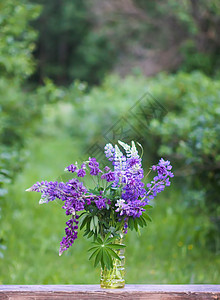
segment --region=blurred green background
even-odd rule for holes
[[[155,199],[151,213],[153,221],[139,236],[130,231],[126,237],[126,283],[219,283],[220,273],[220,109],[220,6],[218,0],[187,0],[178,2],[171,0],[129,0],[125,1],[77,0],[55,0],[51,1],[35,0],[0,0],[0,226],[0,284],[80,284],[99,283],[99,269],[94,269],[87,252],[89,242],[81,235],[72,248],[60,258],[58,254],[59,243],[64,233],[66,217],[59,201],[39,206],[39,194],[24,192],[37,181],[62,179],[66,165],[95,154],[102,161],[101,149],[108,141],[133,140],[140,142],[144,148],[143,162],[145,171],[161,157],[171,160],[175,176],[170,187]]]

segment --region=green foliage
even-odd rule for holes
[[[34,68],[34,64],[32,54],[35,46],[34,42],[38,34],[29,26],[29,22],[34,19],[39,15],[40,11],[40,7],[29,3],[25,0],[20,1],[16,0],[0,0],[0,7],[1,14],[0,23],[0,75],[8,78],[12,78],[16,77],[22,79],[28,76],[33,73]]]
[[[104,239],[99,238],[94,242],[91,244],[93,245],[88,251],[92,252],[92,253],[89,258],[90,261],[93,257],[95,259],[94,266],[95,267],[100,263],[103,270],[106,266],[107,269],[112,269],[113,267],[113,259],[121,260],[121,259],[118,254],[117,251],[116,252],[113,250],[121,250],[119,249],[125,248],[125,245],[118,243],[114,243],[117,238],[117,236],[113,237],[111,237],[111,232],[109,232]]]
[[[157,3],[152,1],[133,0],[129,6],[124,3],[110,3],[109,6],[101,3],[103,1],[67,0],[63,2],[56,0],[51,1],[37,0],[31,2],[43,5],[42,13],[38,20],[34,23],[35,29],[39,31],[39,35],[35,56],[40,63],[35,74],[32,79],[35,82],[42,82],[45,77],[49,77],[59,84],[67,84],[76,79],[85,80],[93,85],[101,82],[105,74],[112,69],[128,75],[129,70],[139,65],[142,70],[142,64],[151,67],[150,54],[148,59],[148,52],[164,51],[164,58],[161,62],[165,61],[164,70],[176,70],[181,63],[181,70],[190,72],[195,69],[200,70],[211,76],[218,76],[219,60],[218,56],[219,50],[218,30],[220,22],[220,14],[218,5],[216,0],[204,1],[206,0],[194,1],[186,0],[179,2],[172,0],[158,0]],[[175,56],[174,65],[169,56]],[[158,67],[153,70],[153,74],[158,71]],[[166,54],[169,48],[171,54]],[[154,66],[155,55],[152,60]],[[193,43],[193,47],[188,45]]]
[[[195,41],[194,41],[190,39],[185,42],[181,48],[182,58],[183,56],[183,62],[181,66],[180,65],[180,70],[184,71],[185,72],[191,72],[195,70],[199,70],[209,76],[219,78],[219,71],[220,61],[218,53],[218,49],[217,51],[213,53],[201,52],[198,51]]]
[[[147,226],[147,222],[151,222],[152,221],[150,217],[146,212],[142,212],[142,215],[138,218],[129,217],[128,222],[128,228],[132,230],[134,230],[140,234],[140,228]],[[152,208],[152,206],[148,205],[144,207],[146,211],[148,208]]]
[[[33,122],[39,117],[40,109],[40,101],[36,101],[36,97],[22,89],[21,85],[24,83],[24,79],[32,73],[34,68],[34,64],[32,54],[34,47],[34,41],[36,38],[36,32],[29,26],[29,22],[38,16],[39,12],[39,7],[31,4],[26,1],[16,1],[6,0],[0,2],[0,73],[1,77],[0,82],[0,152],[0,198],[2,207],[2,199],[7,193],[7,187],[12,181],[16,173],[20,172],[24,159],[24,154],[22,151],[26,139],[31,130]]]
[[[32,2],[42,5],[42,12],[38,20],[34,22],[35,29],[39,31],[39,37],[37,43],[37,48],[35,52],[36,58],[41,61],[33,80],[42,81],[45,77],[49,77],[59,84],[66,84],[71,82],[76,79],[85,80],[90,83],[95,84],[101,80],[105,72],[112,64],[114,60],[114,49],[111,43],[104,34],[92,31],[92,23],[91,14],[88,8],[88,2],[79,0],[75,1],[69,0],[62,2],[58,0],[49,1],[39,0],[32,0]]]
[[[158,120],[152,120],[150,127],[154,135],[160,137],[161,143],[158,153],[161,155],[165,155],[176,159],[177,163],[176,167],[179,167],[178,173],[184,180],[182,184],[185,192],[190,188],[197,191],[198,195],[196,198],[195,192],[186,194],[187,197],[185,201],[190,205],[195,205],[199,208],[207,211],[210,216],[210,220],[213,225],[208,235],[209,246],[218,252],[220,246],[217,237],[220,231],[219,212],[220,170],[220,146],[219,142],[220,136],[220,129],[219,120],[220,116],[219,99],[220,81],[214,81],[200,73],[194,73],[191,75],[181,73],[176,76],[170,76],[165,79],[170,99],[174,98],[178,105],[178,109],[174,111],[169,111],[162,121]],[[164,89],[163,95],[160,95],[160,100],[166,103],[168,99]]]
[[[100,268],[94,268],[92,263],[88,263],[88,240],[79,234],[80,244],[77,240],[69,251],[59,257],[59,248],[58,241],[62,239],[63,233],[63,224],[68,220],[57,201],[48,206],[38,205],[39,194],[25,192],[26,187],[31,185],[39,179],[43,180],[46,178],[57,179],[63,166],[73,162],[73,157],[79,157],[82,150],[79,146],[79,140],[73,139],[62,133],[53,138],[35,136],[27,147],[30,154],[28,162],[11,187],[7,199],[4,203],[2,217],[2,225],[0,231],[4,231],[5,241],[7,248],[7,254],[4,259],[0,259],[0,284],[97,284],[100,279]],[[125,238],[126,284],[218,284],[220,275],[220,263],[219,256],[207,250],[205,246],[205,235],[209,227],[209,221],[205,212],[197,213],[193,207],[189,208],[184,205],[185,195],[177,187],[176,191],[172,188],[162,196],[158,196],[157,201],[153,204],[156,208],[149,211],[154,222],[149,223],[148,228],[141,228],[141,235],[137,236],[136,231],[130,231]]]
[[[148,79],[141,76],[128,76],[122,80],[116,76],[107,76],[100,87],[94,87],[86,94],[81,94],[74,108],[69,107],[66,117],[66,129],[73,138],[82,137],[85,143],[92,146],[96,143],[102,146],[106,141],[107,132],[114,133],[117,140],[126,138],[126,134],[131,139],[141,142],[146,150],[144,159],[149,166],[149,161],[153,161],[162,156],[175,160],[174,166],[177,171],[177,180],[184,190],[185,200],[185,205],[196,207],[199,212],[206,211],[210,218],[210,231],[207,237],[210,247],[214,249],[218,248],[218,241],[219,223],[218,219],[219,209],[218,195],[219,191],[219,113],[219,96],[220,84],[218,80],[212,80],[198,71],[191,74],[181,73],[173,75],[161,74],[154,78]],[[126,120],[124,129],[122,123],[122,132],[118,132],[111,129],[122,117]],[[148,95],[144,100],[140,108],[137,102],[148,90],[153,96]],[[151,105],[153,98],[164,108],[162,115],[158,105]],[[133,106],[132,115],[129,111]],[[50,128],[52,123],[47,123]],[[143,141],[138,140],[141,136]]]

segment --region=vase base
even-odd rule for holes
[[[124,288],[125,286],[125,281],[113,282],[102,282],[101,280],[100,285],[100,287],[106,289],[113,289]]]

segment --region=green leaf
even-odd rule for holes
[[[97,235],[99,232],[99,224],[97,224],[96,228],[96,232],[95,233],[97,239]]]
[[[111,236],[111,232],[108,232],[108,233],[105,237],[103,242],[105,243],[109,238]]]
[[[88,213],[86,212],[82,212],[79,216],[79,220],[81,220],[83,216],[84,216]]]
[[[110,253],[109,254],[107,247],[106,250],[106,254],[108,255],[110,262],[110,268],[113,268],[113,261],[111,256]]]
[[[92,231],[90,231],[88,235],[88,238],[93,237],[91,236],[95,233]]]
[[[101,238],[99,237],[97,237],[97,241],[101,246],[103,243],[103,242]]]
[[[125,245],[121,244],[109,244],[105,246],[108,247],[109,247],[113,249],[119,250],[126,247]]]
[[[107,245],[112,244],[115,240],[119,238],[118,236],[114,236],[114,237],[108,239],[105,244]]]
[[[141,219],[143,224],[143,226],[147,226],[147,223],[143,216],[140,216],[139,220],[140,219]]]
[[[152,219],[149,217],[150,216],[145,213],[144,213],[142,214],[145,219],[146,220],[150,222],[152,222]]]
[[[128,222],[128,226],[132,231],[134,227],[134,221],[133,217],[129,217]]]
[[[148,209],[150,209],[154,207],[150,205],[147,205],[143,208]]]
[[[94,267],[96,267],[100,261],[102,257],[102,249],[98,249],[100,250],[98,251],[96,257],[95,258]]]
[[[117,252],[114,252],[111,248],[107,246],[108,247],[106,247],[110,255],[117,259],[121,261],[121,258],[115,253]]]
[[[80,230],[84,229],[83,228],[83,226],[84,228],[88,221],[89,222],[90,221],[89,218],[88,214],[83,216],[82,217],[80,220],[81,225],[80,226]]]
[[[138,224],[140,227],[144,227],[144,226],[141,216],[136,219]]]
[[[100,247],[100,243],[98,242],[92,242],[92,245],[95,245]],[[97,239],[98,239],[98,238],[97,237]]]
[[[96,249],[99,249],[99,246],[94,246],[90,248],[89,247],[88,252],[92,251]]]
[[[84,234],[82,235],[85,236],[87,235],[91,232],[89,230],[85,230]]]
[[[107,250],[104,248],[102,249],[103,253],[103,262],[107,269],[110,269],[111,267],[111,261],[113,260],[109,259],[109,256],[112,257],[109,255],[108,257]]]
[[[97,254],[100,249],[99,248],[97,249],[90,255],[89,260],[90,260]]]
[[[105,267],[105,264],[103,258],[103,250],[102,248],[101,253],[102,253],[101,258],[100,260],[102,269],[106,268]]]
[[[138,230],[138,223],[136,217],[134,220],[134,227],[137,232]]]
[[[90,223],[90,230],[94,232],[95,232],[96,229],[95,224],[94,217],[92,217]]]

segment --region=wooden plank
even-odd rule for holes
[[[220,285],[127,285],[122,289],[102,289],[97,285],[0,285],[0,300],[52,300],[83,299],[97,299],[95,300],[104,299],[114,299],[119,300],[123,299],[130,300],[138,299],[157,300],[178,300],[187,299],[193,300],[197,299],[206,300],[212,299],[213,300],[220,300]]]

